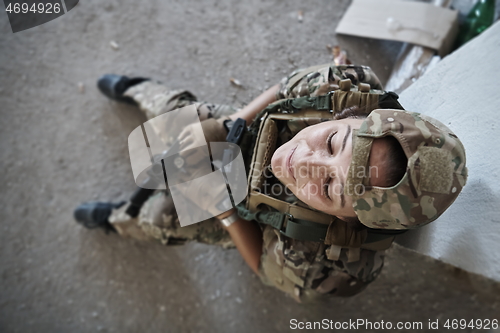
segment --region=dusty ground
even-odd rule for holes
[[[190,1],[107,1],[85,0],[69,13],[52,22],[12,35],[5,13],[0,13],[0,161],[2,169],[0,205],[3,217],[0,228],[0,332],[234,332],[284,332],[290,329],[290,320],[309,321],[328,319],[339,321],[366,319],[372,321],[421,321],[426,329],[429,320],[463,319],[500,318],[500,289],[498,285],[397,246],[388,252],[384,273],[364,293],[349,299],[334,299],[325,304],[300,305],[274,289],[263,286],[245,265],[237,252],[198,244],[169,248],[156,244],[144,244],[81,228],[73,221],[72,210],[79,203],[90,199],[109,200],[126,199],[134,187],[127,151],[127,134],[146,119],[133,108],[110,102],[98,93],[94,83],[101,74],[108,72],[155,77],[173,88],[188,87],[202,100],[241,106],[295,68],[331,61],[326,45],[341,43],[354,62],[370,65],[384,82],[401,44],[335,36],[334,29],[350,1],[308,1],[256,0],[241,2],[228,0]],[[229,77],[240,79],[245,88],[230,86]],[[296,20],[299,9],[304,11],[303,23]],[[118,51],[110,47],[111,40],[119,44]],[[466,9],[470,2],[463,0],[459,4]]]

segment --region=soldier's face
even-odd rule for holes
[[[352,197],[345,193],[344,189],[352,157],[352,130],[359,129],[364,119],[343,119],[335,121],[330,121],[307,127],[301,131],[289,141],[278,148],[272,157],[271,164],[274,175],[297,196],[297,198],[314,208],[335,216],[355,217]],[[369,162],[375,172],[371,173],[371,185],[380,186],[384,181],[383,163],[387,156],[383,141],[374,140]]]

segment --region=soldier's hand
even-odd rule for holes
[[[217,120],[213,118],[206,119],[200,123],[191,124],[183,129],[179,136],[181,157],[185,159],[188,163],[193,165],[198,163],[205,155],[199,153],[200,150],[194,148],[201,147],[205,147],[208,142],[225,142],[226,140],[227,132],[223,124],[223,121],[229,118],[225,118],[221,118]]]
[[[200,154],[200,151],[207,149],[206,144],[206,140],[204,135],[203,130],[199,123],[195,123],[188,126],[184,128],[181,132],[179,136],[180,150],[180,156],[185,160],[186,164],[192,166],[197,164],[207,154]]]

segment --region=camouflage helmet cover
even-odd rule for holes
[[[361,223],[371,228],[392,229],[403,229],[414,228],[434,221],[452,204],[466,183],[467,175],[465,152],[463,145],[455,134],[441,122],[419,113],[392,109],[378,109],[371,112],[358,131],[353,131],[353,157],[349,169],[346,185],[347,194],[354,197],[353,207]],[[369,186],[369,156],[373,139],[394,136],[401,145],[408,160],[407,169],[402,179],[396,185],[386,188]]]

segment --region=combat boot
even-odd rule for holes
[[[138,84],[150,79],[142,78],[138,77],[134,78],[130,78],[126,76],[122,76],[113,74],[105,74],[97,81],[97,85],[100,91],[107,97],[113,100],[137,106],[138,105],[136,101],[130,97],[124,95],[125,91],[131,87]]]
[[[116,204],[111,203],[99,202],[92,202],[84,203],[78,206],[74,211],[74,217],[77,222],[85,227],[89,229],[102,228],[108,233],[109,231],[116,232],[112,225],[109,223],[108,219],[111,214],[113,209],[119,208],[125,204],[125,200],[121,202]]]

